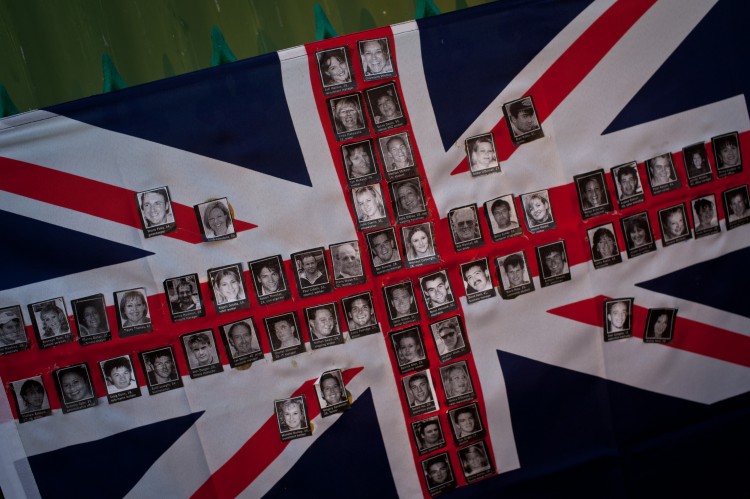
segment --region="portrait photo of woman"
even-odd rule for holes
[[[235,229],[233,223],[233,219],[230,206],[226,197],[206,203],[200,204],[195,206],[195,211],[199,218],[201,228],[205,241],[212,241],[228,239],[236,237]]]

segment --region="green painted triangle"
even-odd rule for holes
[[[315,34],[315,41],[320,41],[322,40],[336,37],[338,34],[333,27],[321,6],[316,2],[314,6]]]
[[[213,26],[211,31],[212,47],[211,67],[217,66],[237,61],[237,57],[233,53],[226,42],[223,34],[217,26]]]
[[[423,18],[441,14],[441,12],[434,3],[433,0],[417,0],[416,9],[416,19],[421,19]]]
[[[113,91],[127,88],[127,85],[122,78],[116,68],[114,63],[108,54],[104,53],[102,56],[103,84],[103,93],[107,93]]]
[[[18,109],[12,100],[4,85],[0,82],[0,119],[9,116],[14,115],[19,113]]]

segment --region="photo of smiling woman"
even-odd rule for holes
[[[407,260],[407,267],[414,267],[436,262],[439,260],[435,250],[432,222],[413,225],[406,227],[402,227],[402,233],[404,248]]]
[[[678,311],[672,308],[657,308],[653,309],[649,309],[646,321],[646,325],[643,337],[644,343],[668,343],[672,341],[674,333],[676,315]]]
[[[49,402],[42,377],[40,376],[35,376],[30,378],[20,380],[10,383],[16,404],[18,415],[19,423],[23,423],[51,415]]]
[[[646,211],[621,219],[621,224],[626,243],[627,252],[629,258],[644,254],[656,250],[656,248],[648,217],[648,213]]]
[[[92,296],[75,300],[71,302],[81,345],[85,345],[110,340],[111,336],[110,328],[106,312],[106,305],[102,294]]]
[[[217,313],[223,313],[249,307],[249,303],[244,283],[241,263],[208,270],[209,281],[211,285],[211,289]]]
[[[336,48],[317,52],[316,55],[324,94],[328,95],[353,89],[357,86],[352,77],[352,71],[351,62],[347,47],[338,47]]]
[[[97,400],[95,396],[87,365],[83,363],[54,371],[54,377],[60,400],[63,413],[66,413],[87,408],[96,405]]]
[[[217,241],[235,238],[236,236],[233,220],[231,207],[228,202],[227,198],[221,198],[194,206],[194,210],[198,219],[201,232],[205,241]]]
[[[121,337],[150,332],[153,328],[149,314],[145,288],[135,288],[135,289],[120,291],[114,293],[117,307],[120,335]]]
[[[296,397],[285,399],[274,400],[274,409],[282,441],[286,441],[310,435],[313,434],[309,426],[306,408],[306,400],[304,394]]]
[[[532,233],[535,233],[555,228],[556,226],[547,189],[535,192],[521,195],[521,201],[523,206],[528,230]]]
[[[46,348],[58,345],[72,341],[73,337],[67,314],[65,303],[63,297],[56,298],[35,303],[28,305],[29,315],[31,316],[34,329],[40,348]]]

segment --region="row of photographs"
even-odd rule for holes
[[[427,489],[431,496],[441,495],[457,487],[457,478],[451,462],[450,452],[443,452],[422,460],[420,464]],[[466,483],[472,483],[491,475],[495,474],[495,468],[486,441],[482,440],[457,449],[456,456]]]
[[[345,91],[354,90],[357,86],[352,59],[348,46],[341,46],[317,51],[315,55],[324,95],[331,95]],[[383,37],[358,41],[357,46],[362,74],[365,81],[372,81],[396,76],[391,54],[390,42],[388,38]]]
[[[680,203],[657,210],[656,216],[661,230],[663,247],[693,238],[699,238],[720,232],[716,195],[709,194],[690,200],[693,228],[691,232],[687,203]],[[29,311],[41,347],[45,348],[73,340],[63,297],[30,304]],[[250,306],[240,263],[208,270],[211,293],[218,313],[239,310]],[[331,275],[323,248],[292,254],[293,269],[301,297],[314,296],[331,290]],[[197,273],[165,280],[164,286],[173,322],[206,315]],[[261,305],[288,299],[291,295],[281,257],[277,256],[248,263],[258,301]],[[103,294],[71,301],[80,341],[85,344],[107,341],[111,336]],[[114,292],[120,337],[148,332],[153,330],[145,288]],[[402,227],[407,266],[413,267],[440,261],[435,250],[432,222]],[[358,242],[353,241],[329,246],[337,286],[363,284],[365,279]],[[458,308],[446,271],[442,270],[418,278],[428,313],[431,318]],[[501,296],[509,298],[534,290],[523,251],[497,260]],[[366,233],[374,272],[378,274],[402,268],[403,262],[396,243],[395,229],[390,227]],[[629,259],[657,249],[649,214],[644,211],[620,219],[620,223]],[[587,229],[593,265],[598,268],[622,262],[615,225],[611,222]],[[542,287],[570,279],[564,240],[535,248]],[[411,282],[384,287],[392,326],[399,327],[419,318]],[[0,353],[11,353],[28,347],[20,306],[0,308]],[[495,296],[486,259],[460,265],[468,302]],[[722,196],[727,231],[750,222],[750,198],[746,184],[724,190]],[[453,210],[449,216],[456,245],[481,239],[475,206]],[[520,230],[517,222],[512,220],[515,205],[511,194],[509,199],[498,198],[487,202],[493,228],[511,224],[504,230],[511,232]],[[400,302],[408,303],[407,312],[401,315],[393,306]],[[462,236],[468,226],[471,230],[469,239]]]
[[[178,230],[168,186],[163,186],[135,193],[135,198],[141,222],[144,237],[149,238],[169,233]],[[200,231],[204,241],[217,241],[236,238],[236,232],[233,221],[233,211],[226,197],[212,200],[194,206],[194,210]]]

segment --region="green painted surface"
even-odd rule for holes
[[[131,86],[209,67],[212,59],[211,28],[217,25],[235,56],[241,59],[315,41],[314,0],[51,0],[0,0],[0,80],[19,110],[24,111],[68,101],[100,93],[103,87],[102,55],[108,53],[124,82]],[[317,0],[339,35],[415,19],[417,0]],[[443,13],[488,2],[490,0],[433,0],[435,6]]]

